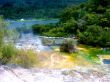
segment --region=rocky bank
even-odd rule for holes
[[[4,66],[0,66],[0,82],[110,82],[110,73],[109,68],[110,70],[109,66],[99,65],[101,66],[96,66],[92,68],[80,67],[76,67],[72,69],[50,69],[44,68],[46,69],[42,68],[33,68],[27,69],[20,67],[16,67]]]

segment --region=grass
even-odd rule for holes
[[[11,62],[12,63],[19,65],[26,68],[33,67],[37,65],[38,63],[38,58],[36,53],[33,53],[35,52],[31,50],[27,50],[23,51],[25,50],[21,50],[17,53],[18,55],[14,57],[13,58]]]
[[[32,67],[37,66],[38,62],[38,58],[36,52],[35,52],[32,50],[19,50],[15,48],[13,44],[5,44],[5,46],[4,44],[2,48],[0,48],[0,64],[5,65],[10,64],[14,64],[25,68],[29,68]]]
[[[11,58],[17,55],[17,51],[13,45],[11,44],[3,44],[2,48],[1,46],[0,49],[0,63],[2,64],[6,64],[10,62]]]

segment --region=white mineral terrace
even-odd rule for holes
[[[31,49],[37,51],[41,51],[42,50],[46,51],[44,50],[51,50],[48,46],[44,46],[42,43],[41,38],[38,36],[36,36],[31,33],[27,34],[22,34],[20,38],[19,38],[15,44],[15,47],[18,49],[22,49],[26,50]]]
[[[35,70],[35,68],[31,69],[26,69],[18,67],[14,68],[13,68],[6,66],[0,66],[0,82],[110,82],[110,72],[104,71],[106,70],[102,69],[102,71],[97,69],[98,70],[93,69],[83,68],[77,67],[80,68],[76,70],[64,69],[40,69],[36,68]],[[109,71],[109,68],[105,68],[108,69]],[[101,67],[103,68],[105,67]]]

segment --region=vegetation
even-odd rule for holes
[[[6,24],[3,19],[4,18],[0,17],[0,62],[1,64],[5,64],[10,61],[12,57],[16,54],[16,50],[15,50],[14,46],[13,46],[10,44],[8,44],[4,42],[4,37],[8,35],[9,33],[6,28]]]
[[[60,13],[62,9],[66,7],[74,4],[78,4],[87,0],[0,0],[0,15],[2,15],[6,18],[16,19],[21,18],[51,18],[58,17],[59,11]]]
[[[33,25],[32,28],[34,33],[36,34],[36,33],[40,34],[44,34],[43,33],[48,31],[49,30],[54,26],[50,24],[51,25]]]
[[[60,49],[61,52],[66,52],[71,53],[76,52],[76,48],[75,48],[77,43],[74,39],[74,42],[72,39],[68,39],[64,41],[65,42],[61,44]]]
[[[11,44],[6,44],[8,45],[3,45],[1,53],[1,57],[0,60],[1,64],[5,64],[9,63],[12,59],[13,57],[17,55],[17,51],[13,45]]]
[[[60,20],[57,24],[41,25],[33,25],[32,28],[34,33],[37,33],[42,35],[58,37],[71,37],[75,36],[78,40],[79,43],[86,44],[91,46],[84,46],[81,49],[81,46],[78,52],[77,52],[75,47],[76,43],[72,43],[74,42],[70,40],[66,40],[60,47],[60,51],[63,52],[68,52],[72,54],[73,55],[82,56],[88,60],[89,61],[93,60],[98,59],[97,55],[100,54],[110,54],[109,49],[106,51],[103,50],[99,47],[110,47],[110,36],[109,38],[110,32],[110,0],[88,0],[88,2],[83,3],[77,6],[72,6],[65,9],[60,16]],[[0,62],[1,64],[5,64],[12,63],[20,65],[24,67],[28,67],[33,66],[37,63],[38,63],[36,54],[33,51],[29,50],[30,51],[17,50],[13,45],[8,42],[6,43],[4,40],[5,37],[10,37],[16,41],[16,40],[19,36],[20,35],[16,36],[17,33],[13,32],[9,32],[6,27],[6,24],[2,18],[0,18]],[[31,16],[38,17],[54,17],[58,16],[55,14],[58,13],[60,11],[60,7],[61,9],[65,7],[66,6],[58,5],[57,7],[53,8],[53,4],[52,6],[46,5],[46,7],[44,8],[41,6],[37,6],[39,5],[34,6],[32,5],[35,5],[35,2],[31,4],[31,7],[27,6],[32,2],[28,2],[27,4],[25,3],[27,2],[21,3],[26,5],[24,7],[20,7],[18,3],[14,2],[14,4],[11,3],[14,1],[12,0],[12,2],[7,2],[1,5],[0,8],[1,8],[0,13],[4,15],[7,18],[14,18],[19,17],[17,18],[26,17],[33,17]],[[26,31],[24,27],[22,30],[20,29],[17,30],[21,32]],[[55,11],[50,11],[53,9],[57,10],[57,12]],[[49,14],[51,13],[55,13],[54,15]],[[96,46],[96,48],[92,47],[90,47],[92,46]],[[37,4],[37,0],[34,0],[36,3]],[[47,13],[46,11],[48,10],[49,12]],[[61,4],[65,5],[64,3]],[[51,1],[49,0],[49,1],[50,3]],[[29,9],[29,11],[26,10]],[[47,1],[48,3],[48,0],[46,0]],[[40,13],[43,12],[45,13]],[[77,53],[73,53],[74,52],[75,52]],[[37,9],[38,7],[38,11]]]
[[[80,43],[86,44],[88,45],[97,46],[106,47],[110,46],[110,36],[109,38],[110,32],[110,0],[88,0],[87,2],[83,3],[78,6],[74,6],[66,8],[60,16],[60,21],[54,28],[50,29],[49,29],[45,32],[42,31],[41,33],[48,36],[57,36],[59,37],[63,36],[61,37],[69,36],[73,36],[75,35]],[[36,26],[33,27],[36,28]]]
[[[77,45],[79,46],[77,47],[79,51],[76,53],[74,53],[71,55],[74,56],[74,54],[77,56],[81,56],[83,58],[87,60],[85,61],[89,61],[89,62],[97,64],[98,62],[98,64],[101,63],[99,59],[98,55],[109,55],[110,53],[110,49],[104,50],[102,48],[98,47],[94,47],[86,45],[85,45],[79,44],[81,45]]]
[[[18,54],[14,57],[12,59],[10,63],[13,63],[21,66],[25,68],[27,68],[35,66],[39,63],[38,62],[37,56],[35,52],[31,50],[20,50],[16,53]]]
[[[16,30],[15,32],[13,31],[8,31],[7,27],[6,29],[6,24],[2,17],[0,17],[0,64],[4,65],[2,64],[8,64],[13,63],[14,64],[21,65],[23,67],[29,67],[33,66],[38,62],[37,59],[36,54],[32,51],[28,50],[30,51],[27,51],[17,50],[13,44],[13,43],[10,42],[12,41],[6,41],[4,40],[9,40],[9,38],[14,40],[15,42],[18,37],[17,35],[16,37]],[[6,38],[8,39],[5,39]]]

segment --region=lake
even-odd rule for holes
[[[59,22],[59,19],[53,19],[47,20],[43,20],[37,19],[39,20],[35,19],[37,20],[33,19],[35,20],[22,20],[24,21],[20,20],[16,21],[11,20],[7,20],[5,21],[9,23],[8,29],[9,28],[16,28],[26,26],[26,27],[30,27],[35,24],[48,24],[55,23]]]

